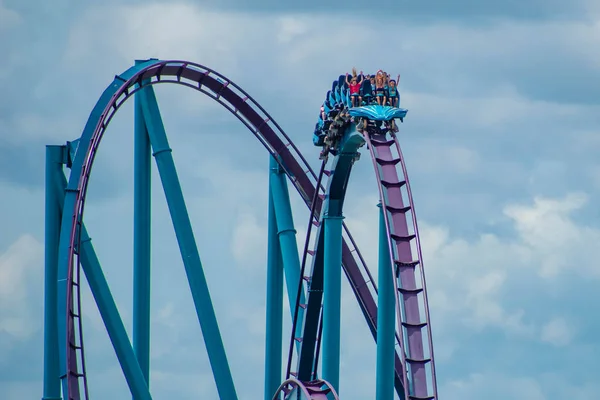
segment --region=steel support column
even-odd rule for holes
[[[341,326],[341,286],[342,264],[342,231],[343,217],[325,215],[323,219],[324,223],[324,267],[323,306],[322,361],[322,378],[330,382],[339,395],[340,336]]]
[[[115,302],[90,239],[84,225],[82,225],[81,240],[81,264],[86,277],[111,341],[134,400],[152,400],[147,382],[132,346]]]
[[[132,347],[124,325],[111,292],[84,224],[81,224],[81,260],[82,268],[99,311],[131,392],[135,399],[152,400],[146,382]],[[67,180],[62,170],[59,170],[53,180],[55,200],[58,208],[62,210],[64,206],[64,193],[67,186]],[[68,149],[62,145],[64,150],[63,157],[63,163]]]
[[[154,92],[151,86],[139,93],[144,117],[149,136],[171,217],[187,276],[196,311],[198,317],[220,399],[238,400],[226,354],[202,265],[178,176]]]
[[[384,216],[385,211],[380,202],[377,206],[380,208],[379,227],[379,249],[378,272],[378,289],[377,330],[376,379],[376,400],[393,400],[394,396],[395,363],[395,301],[393,268]]]
[[[60,229],[62,214],[62,202],[64,202],[64,189],[56,185],[64,175],[63,171],[64,157],[64,146],[56,145],[48,145],[46,149],[45,192],[45,263],[44,306],[44,366],[43,389],[43,400],[61,400],[61,389],[59,373],[58,337],[57,304],[57,288],[56,283],[58,276],[58,252]]]
[[[293,319],[295,305],[297,298],[298,287],[301,278],[300,273],[301,268],[294,224],[286,178],[285,174],[275,159],[271,156],[271,173],[270,175],[273,179],[270,184],[277,224],[278,233],[287,287],[288,296],[291,314]],[[304,309],[300,308],[298,315],[298,321],[296,328],[295,337],[301,336],[304,313]],[[304,292],[301,292],[300,303],[302,304],[306,302]]]
[[[133,347],[146,381],[149,385],[150,357],[150,312],[151,290],[151,146],[142,112],[139,92],[134,95],[134,204],[133,217],[134,221],[133,244]]]
[[[281,383],[282,373],[282,334],[283,312],[283,264],[278,235],[277,223],[271,184],[275,178],[273,173],[269,174],[269,200],[268,223],[268,248],[267,271],[266,316],[265,370],[265,391],[264,396],[265,400],[272,400],[275,393]]]

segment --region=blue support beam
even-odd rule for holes
[[[380,203],[378,206],[380,208],[379,231],[378,287],[377,330],[376,379],[376,400],[394,400],[395,358],[395,301],[393,268],[384,216],[385,211]]]
[[[130,341],[107,282],[98,259],[84,225],[82,225],[81,240],[81,262],[83,270],[115,351],[133,398],[137,400],[148,400],[152,399],[146,380]]]
[[[282,374],[282,335],[283,313],[283,264],[279,242],[277,224],[273,196],[269,188],[268,234],[267,282],[266,307],[266,332],[265,355],[265,391],[264,396],[265,400],[272,400],[275,392],[278,388],[281,382]],[[272,173],[269,177],[270,185],[274,178]]]
[[[134,221],[133,244],[133,347],[146,381],[149,385],[150,357],[150,312],[151,290],[151,146],[142,112],[139,93],[135,93],[134,102],[134,206],[133,215]]]
[[[84,224],[81,224],[81,260],[82,268],[99,311],[131,392],[135,400],[152,400],[146,382],[130,342],[124,325],[99,262]],[[63,209],[65,201],[64,193],[67,187],[67,180],[61,167],[61,171],[55,169],[55,175],[53,179],[55,202],[59,209]],[[61,146],[65,154],[67,150],[67,146]]]
[[[58,339],[58,325],[56,309],[57,305],[57,288],[56,283],[58,275],[58,251],[61,219],[62,215],[62,202],[64,202],[64,189],[56,185],[64,175],[63,171],[64,155],[64,146],[46,146],[45,196],[45,273],[44,296],[44,366],[43,389],[43,400],[61,400],[61,392],[59,368]]]
[[[317,340],[320,334],[321,339],[320,343],[322,366],[322,378],[328,380],[339,392],[340,328],[342,249],[342,234],[343,218],[342,213],[346,190],[352,167],[357,158],[358,150],[366,141],[352,124],[343,136],[338,145],[339,151],[330,168],[333,172],[329,179],[322,209],[322,223],[317,234],[317,247],[313,259],[313,267],[304,323],[297,370],[299,379],[304,381],[314,379],[316,363]],[[323,317],[322,334],[318,333],[321,314]]]
[[[176,169],[154,92],[152,87],[147,87],[139,92],[144,117],[162,184],[182,257],[195,307],[219,395],[220,399],[235,400],[238,399],[219,328],[200,258]]]
[[[322,352],[322,378],[330,382],[339,395],[340,355],[341,311],[341,286],[342,264],[342,234],[343,216],[324,215],[324,266],[323,289],[323,315]]]
[[[296,231],[294,226],[289,194],[287,186],[286,176],[274,157],[271,157],[270,169],[271,169],[270,177],[273,178],[270,182],[270,186],[276,217],[278,233],[283,262],[290,308],[292,319],[297,298],[298,287],[301,278],[300,274],[301,268],[296,236]],[[298,314],[295,337],[300,337],[302,330],[302,324],[304,316],[304,309],[300,308]],[[305,294],[301,291],[300,300],[301,305],[305,303]]]

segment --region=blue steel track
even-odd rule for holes
[[[166,196],[220,398],[233,400],[237,397],[175,167],[152,87],[159,83],[174,83],[194,88],[220,103],[240,120],[264,146],[272,157],[272,174],[285,174],[311,211],[310,224],[318,225],[311,271],[307,277],[298,270],[290,275],[288,286],[302,288],[302,282],[310,282],[308,288],[289,295],[298,320],[291,339],[297,350],[296,371],[287,370],[286,381],[271,393],[302,393],[316,399],[328,392],[336,399],[339,381],[339,312],[341,263],[374,338],[378,337],[377,287],[343,220],[343,205],[349,177],[360,147],[369,144],[378,179],[383,206],[390,214],[382,217],[382,233],[391,265],[390,276],[400,276],[400,284],[394,283],[394,301],[398,322],[394,335],[393,385],[400,399],[437,399],[434,370],[426,378],[421,366],[433,361],[424,358],[421,339],[415,342],[415,336],[423,327],[430,328],[425,296],[426,323],[409,321],[405,308],[423,288],[407,287],[414,284],[401,269],[406,263],[394,248],[393,240],[407,242],[412,235],[397,232],[395,221],[398,208],[390,202],[386,187],[390,182],[386,167],[401,162],[404,179],[390,185],[394,188],[409,184],[403,159],[387,159],[376,148],[395,143],[401,156],[398,142],[359,134],[352,123],[339,145],[339,151],[326,174],[329,178],[326,186],[321,184],[325,162],[319,175],[315,174],[297,148],[260,105],[239,87],[223,76],[201,65],[183,61],[161,61],[153,59],[140,62],[115,78],[103,93],[92,111],[79,140],[69,146],[68,161],[71,171],[68,181],[46,182],[65,194],[50,200],[61,211],[60,226],[53,230],[47,219],[47,234],[60,230],[56,258],[47,254],[47,272],[56,266],[56,292],[46,299],[47,304],[54,302],[56,331],[52,331],[52,313],[45,313],[49,326],[45,338],[45,400],[58,399],[61,395],[52,382],[60,378],[64,399],[88,398],[87,379],[83,362],[83,336],[81,329],[79,290],[79,272],[81,264],[104,322],[134,399],[152,399],[147,383],[148,367],[138,354],[131,345],[83,221],[86,194],[93,163],[100,142],[113,115],[128,98],[136,93],[136,111],[145,116],[137,129],[147,131]],[[323,379],[318,379],[317,370],[321,342],[323,346]],[[282,241],[281,246],[288,246],[287,256],[296,243]],[[430,380],[433,395],[426,387],[424,379]],[[421,263],[420,249],[417,242],[418,260],[410,265]],[[137,320],[142,328],[146,322],[143,315]],[[412,237],[419,236],[413,214],[415,232]],[[138,331],[138,343],[146,338]],[[412,348],[421,349],[416,359]],[[85,388],[81,394],[80,380]],[[409,193],[410,208],[413,204]]]

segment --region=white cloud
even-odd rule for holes
[[[482,166],[482,160],[477,151],[464,145],[441,144],[436,140],[430,140],[424,139],[411,148],[411,158],[423,160],[419,164],[410,164],[410,169],[411,173],[421,173],[436,174],[440,171],[451,172],[455,174],[468,174],[472,175],[478,172]]]
[[[233,236],[231,246],[231,250],[239,266],[245,267],[249,267],[253,265],[259,264],[265,259],[267,240],[267,233],[262,224],[259,223],[255,215],[244,213],[238,216],[238,222],[234,225],[233,232]]]
[[[595,272],[593,261],[597,258],[593,243],[600,242],[600,232],[594,228],[578,225],[569,214],[584,206],[586,197],[580,194],[571,194],[562,199],[536,198],[529,205],[509,205],[504,208],[504,214],[509,217],[516,234],[514,238],[485,232],[473,239],[467,240],[453,235],[450,229],[421,222],[421,235],[430,305],[433,316],[434,331],[439,338],[447,335],[458,324],[481,331],[488,328],[499,328],[509,334],[535,339],[540,328],[526,312],[526,302],[521,306],[513,301],[505,305],[505,299],[519,299],[519,293],[511,287],[524,279],[535,279],[536,275],[526,275],[526,271],[537,272],[544,278],[551,279],[556,275],[548,274],[549,266],[554,267],[552,271],[565,273],[576,268],[579,273],[589,277],[588,271]],[[365,197],[356,207],[347,207],[347,221],[370,265],[376,265],[377,253],[377,236],[372,233],[376,231],[378,217],[374,207],[367,207],[376,203],[376,198]],[[562,327],[555,322],[543,329],[542,337],[549,340],[551,333]]]
[[[306,18],[295,16],[289,16],[287,17],[282,17],[278,22],[279,28],[279,32],[277,36],[278,43],[282,43],[289,44],[297,38],[305,35],[309,30],[310,21]]]
[[[5,30],[9,30],[13,28],[19,24],[22,23],[22,19],[20,15],[16,12],[6,7],[3,3],[3,1],[0,1],[0,34],[4,34],[3,31]]]
[[[73,27],[70,36],[68,50],[63,61],[72,68],[89,65],[94,62],[104,62],[100,54],[110,54],[119,64],[130,63],[136,58],[145,59],[151,57],[166,59],[198,60],[205,65],[230,72],[239,71],[243,66],[239,52],[249,53],[245,43],[265,34],[270,29],[261,16],[249,17],[242,14],[233,14],[207,11],[190,3],[178,2],[171,4],[155,2],[148,4],[138,5],[104,6],[96,6],[87,10]],[[114,62],[104,66],[116,66]]]
[[[583,276],[596,278],[600,277],[600,269],[594,261],[600,254],[596,244],[600,242],[600,230],[589,226],[580,226],[572,219],[571,214],[581,209],[587,202],[588,196],[582,193],[572,193],[561,199],[549,199],[541,197],[535,198],[533,206],[514,205],[505,208],[505,214],[514,221],[516,230],[524,245],[534,253],[539,261],[538,268],[541,276],[548,278],[558,277],[567,273],[575,273]]]
[[[61,114],[57,114],[49,116],[33,112],[28,112],[14,115],[10,125],[5,122],[0,122],[7,127],[1,126],[2,129],[10,130],[20,134],[8,134],[3,136],[2,140],[12,144],[21,145],[43,142],[48,143],[63,143],[75,136],[80,129],[78,122],[68,115]],[[41,155],[43,151],[43,146],[38,146],[38,151]]]
[[[534,379],[529,377],[515,378],[509,375],[505,375],[497,373],[492,374],[480,373],[470,375],[467,379],[452,380],[446,383],[441,389],[448,400],[467,400],[483,398],[490,400],[510,399],[519,400],[550,400],[550,398],[545,396],[541,384]]]
[[[523,255],[527,256],[527,252],[518,244],[506,242],[491,234],[484,234],[472,242],[452,237],[447,229],[421,224],[421,239],[423,244],[424,262],[432,312],[435,316],[433,322],[438,330],[441,324],[441,330],[446,333],[450,327],[443,327],[456,318],[466,326],[480,330],[489,327],[501,328],[509,333],[531,335],[532,326],[524,321],[523,310],[518,308],[508,309],[501,304],[506,289],[507,279],[515,267],[523,265]],[[505,259],[516,260],[513,268]]]
[[[32,308],[33,303],[40,300],[40,295],[43,271],[43,247],[35,238],[29,235],[22,235],[0,257],[0,329],[19,339],[26,339],[36,331],[41,325],[42,314],[38,311],[39,307]]]
[[[475,400],[483,398],[487,400],[501,400],[505,399],[524,400],[552,400],[558,398],[568,398],[574,400],[587,400],[595,398],[598,388],[597,384],[581,384],[559,374],[551,373],[516,377],[508,372],[487,371],[475,373],[463,378],[449,380],[440,387],[440,391],[447,400]]]
[[[565,346],[571,343],[574,335],[574,329],[568,321],[560,317],[556,317],[558,318],[554,318],[542,327],[541,336],[541,340],[556,346]]]
[[[3,397],[8,400],[21,400],[24,398],[33,398],[40,397],[40,385],[32,385],[30,380],[26,380],[24,381],[18,381],[2,382],[3,388]]]

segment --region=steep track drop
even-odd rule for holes
[[[403,399],[414,400],[438,400],[437,389],[427,294],[418,229],[411,190],[405,163],[397,137],[391,130],[372,127],[364,131],[363,136],[369,148],[376,175],[383,212],[386,238],[379,238],[386,241],[390,252],[389,257],[393,264],[394,287],[397,319],[396,330],[395,385],[397,394]],[[336,154],[329,177],[327,203],[336,195],[341,197],[334,206],[336,215],[341,215],[341,208],[346,188],[332,182],[340,175],[337,167],[341,165],[346,174],[339,181],[346,185],[350,172],[349,163],[343,161],[354,149],[344,149],[346,140],[356,134],[356,122],[366,117],[373,122],[390,121],[398,117],[402,122],[407,110],[385,106],[352,107],[346,77],[341,75],[332,85],[323,106],[331,125],[344,113],[354,116],[335,146]],[[311,296],[309,296],[305,329],[302,336],[296,339],[302,344],[299,359],[298,375],[303,380],[316,379],[323,315],[322,310],[313,305],[312,314],[319,312],[321,320],[317,326],[317,317],[311,314]],[[303,284],[319,306],[322,307],[322,280],[323,259],[320,220],[316,219],[318,230],[313,249],[310,253],[313,257],[312,275]],[[320,116],[316,128],[315,135],[332,137],[332,125],[325,127],[325,117]],[[306,241],[311,240],[309,231]],[[376,318],[371,322],[376,327]],[[316,146],[322,141],[315,140]],[[343,121],[337,130],[344,126]],[[376,331],[372,331],[376,340]],[[315,341],[317,350],[314,354]],[[296,309],[301,305],[297,302]],[[288,377],[290,372],[288,363]]]
[[[405,163],[397,137],[392,132],[390,140],[384,135],[364,135],[369,147],[380,191],[380,198],[385,209],[384,216],[391,257],[395,265],[395,276],[399,279],[395,283],[398,308],[398,323],[402,328],[403,344],[402,363],[407,365],[407,372],[404,376],[404,386],[409,387],[411,393],[407,396],[411,400],[438,400],[429,312],[424,272],[422,265],[422,256],[417,223],[414,211],[414,205]],[[415,240],[414,253],[410,243]],[[400,177],[396,167],[400,163]],[[407,188],[404,194],[402,188]],[[408,225],[412,225],[412,232]],[[424,319],[420,316],[424,312]],[[396,155],[392,154],[395,149]]]

